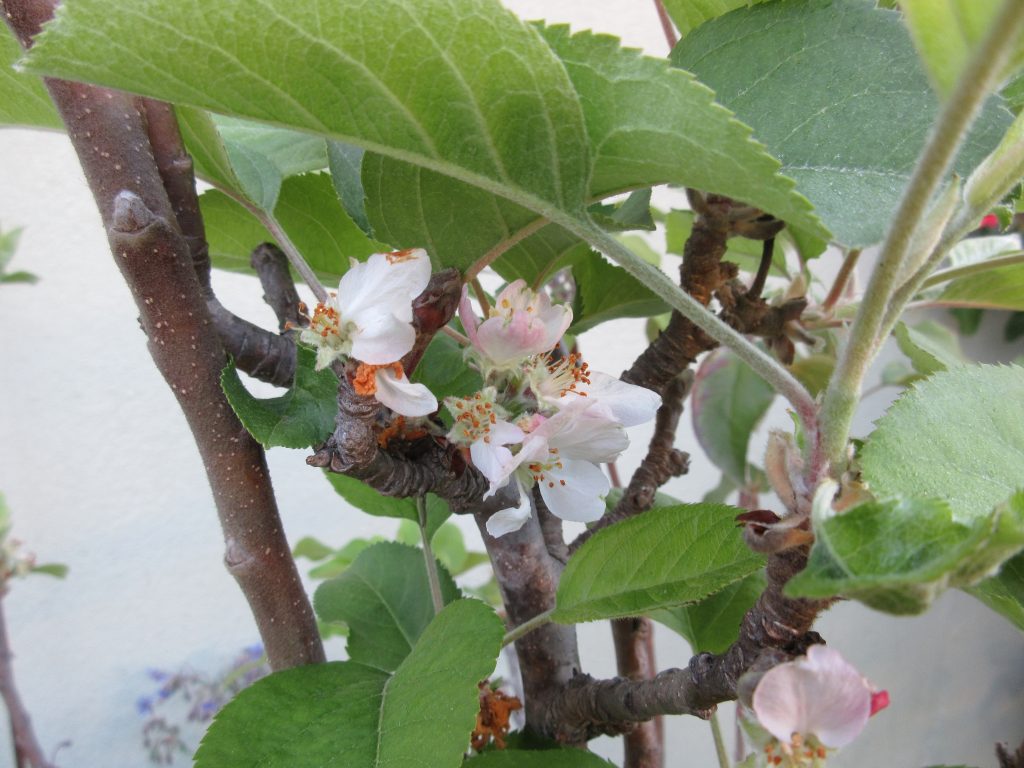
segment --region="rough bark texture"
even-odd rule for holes
[[[612,631],[616,654],[617,671],[620,676],[633,681],[652,679],[658,674],[655,652],[653,622],[644,616],[611,621]],[[648,721],[639,723],[631,730],[624,733],[624,768],[661,768],[664,764],[663,718],[659,716]]]
[[[224,352],[214,332],[189,247],[181,234],[150,144],[146,123],[134,99],[122,93],[48,78],[45,83],[64,121],[107,230],[114,258],[134,297],[153,360],[175,394],[192,431],[204,463],[225,536],[227,565],[248,599],[272,666],[278,669],[325,660],[313,613],[284,536],[262,450],[238,421],[220,389],[219,376],[225,362]],[[52,15],[51,3],[7,0],[2,4],[7,20],[23,44],[29,45],[40,24]]]

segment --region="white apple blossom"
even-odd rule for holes
[[[763,675],[754,692],[752,700],[753,709],[759,723],[778,740],[778,744],[770,743],[765,750],[770,753],[778,749],[778,753],[770,760],[773,764],[791,766],[821,766],[828,750],[845,746],[857,737],[871,715],[888,705],[888,693],[875,691],[864,677],[835,650],[823,645],[812,645],[805,657],[776,666]]]
[[[302,331],[299,340],[317,349],[316,370],[322,369],[339,359],[352,358],[363,363],[358,372],[356,389],[361,394],[375,396],[381,403],[403,416],[423,416],[437,409],[436,399],[424,385],[410,383],[398,361],[411,350],[415,342],[415,331],[412,325],[412,302],[426,287],[431,275],[430,259],[422,248],[396,252],[372,254],[366,262],[354,262],[340,281],[337,294],[315,308],[310,326]]]
[[[661,397],[651,390],[624,382],[605,373],[594,371],[574,353],[553,364],[541,357],[529,370],[528,379],[531,388],[539,403],[558,409],[582,397],[595,401],[593,413],[599,413],[625,427],[631,427],[651,420],[661,404]]]
[[[521,365],[526,358],[550,351],[559,341],[572,322],[572,309],[565,305],[553,305],[546,293],[532,291],[521,278],[510,284],[497,296],[489,317],[480,322],[473,310],[465,288],[459,310],[460,318],[474,349],[478,352],[485,372],[511,370]]]

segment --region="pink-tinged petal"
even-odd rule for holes
[[[869,716],[873,716],[880,711],[888,707],[890,703],[890,697],[887,690],[872,692],[871,697],[871,703]]]
[[[481,324],[477,330],[477,347],[494,364],[503,366],[518,363],[528,357],[546,350],[544,346],[545,340],[545,328],[523,312],[516,312],[508,321],[499,317],[490,318]]]
[[[561,456],[572,459],[580,459],[596,463],[603,463],[615,460],[628,445],[629,441],[624,429],[620,424],[592,411],[591,404],[581,397],[577,404],[571,403],[541,425],[536,432],[548,439],[549,447],[558,449]]]
[[[545,338],[540,352],[545,352],[553,348],[560,340],[571,324],[573,317],[572,309],[567,305],[554,305],[536,314],[535,322],[540,322],[545,330]],[[549,301],[544,295],[545,302]]]
[[[759,722],[771,733],[782,741],[789,742],[794,733],[815,735],[823,745],[833,748],[842,747],[854,740],[866,724],[871,708],[871,692],[865,678],[836,651],[825,646],[815,645],[810,648],[806,658],[779,665],[765,673],[753,694],[753,708]]]
[[[459,316],[463,326],[470,341],[475,347],[479,347],[477,332],[479,322],[473,309],[468,293],[469,289],[468,285],[463,285],[462,294],[459,306]]]
[[[600,468],[588,461],[563,460],[561,468],[546,469],[543,478],[537,481],[542,497],[552,513],[564,520],[580,522],[593,522],[600,518],[606,510],[604,499],[610,488],[609,480]]]
[[[420,383],[413,383],[403,375],[397,376],[392,368],[382,368],[375,371],[376,390],[375,395],[376,399],[396,413],[409,417],[425,416],[437,410],[438,406],[436,399],[426,386]]]
[[[387,364],[398,361],[413,348],[415,341],[415,331],[409,323],[400,320],[392,315],[384,313],[364,313],[361,324],[351,333],[352,343],[351,356],[361,362],[377,365]]]
[[[496,538],[518,530],[529,520],[532,513],[528,492],[517,481],[517,486],[519,493],[519,503],[517,507],[505,509],[492,514],[486,523],[486,529],[491,536]]]
[[[661,397],[651,390],[627,383],[602,372],[590,372],[590,384],[577,388],[598,404],[594,407],[625,427],[635,426],[652,420],[661,404]],[[558,407],[564,407],[570,399],[580,397],[574,393],[560,398]]]
[[[344,275],[339,283],[338,302],[343,318],[358,323],[361,315],[366,312],[382,312],[390,314],[405,322],[410,322],[412,318],[411,301],[423,291],[430,279],[431,267],[429,258],[423,248],[395,254],[372,254],[366,262],[357,264]]]

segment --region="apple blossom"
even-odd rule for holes
[[[556,363],[549,363],[545,357],[539,360],[528,370],[528,379],[531,389],[540,404],[560,409],[582,396],[596,401],[594,413],[601,413],[607,418],[627,427],[634,426],[651,420],[662,403],[660,396],[652,390],[625,382],[602,372],[590,370],[588,364],[581,361],[580,356],[574,352]]]
[[[479,322],[473,310],[465,288],[459,310],[460,318],[472,345],[479,355],[485,372],[508,370],[518,367],[528,357],[550,351],[559,341],[572,321],[572,309],[564,305],[553,305],[546,293],[532,291],[521,278],[508,285],[497,296],[489,317]]]
[[[764,674],[753,693],[752,706],[758,721],[779,743],[772,742],[765,749],[769,754],[779,747],[779,752],[769,759],[771,764],[793,766],[821,766],[828,749],[845,746],[857,737],[871,715],[888,704],[888,693],[874,691],[866,679],[835,650],[823,645],[814,645],[809,648],[805,657],[776,666]]]

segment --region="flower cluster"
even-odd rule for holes
[[[776,666],[763,675],[753,693],[752,706],[758,722],[772,736],[764,746],[765,765],[789,768],[817,768],[824,765],[830,750],[845,746],[857,737],[871,716],[889,704],[888,692],[874,690],[867,680],[835,650],[823,645],[814,645],[809,648],[805,657]]]
[[[317,349],[316,369],[320,370],[339,360],[352,359],[360,363],[353,383],[358,394],[372,396],[396,413],[409,417],[424,416],[437,410],[437,400],[424,385],[411,383],[405,375],[400,361],[415,345],[415,331],[412,325],[412,302],[426,287],[431,275],[430,259],[423,249],[374,254],[364,263],[354,261],[327,302],[316,305],[309,327],[302,331],[299,340]]]
[[[601,517],[610,483],[598,464],[612,461],[629,445],[624,428],[652,419],[661,402],[658,394],[591,370],[576,354],[552,354],[573,319],[570,307],[552,304],[546,293],[532,291],[519,279],[498,294],[495,305],[482,321],[475,315],[466,292],[460,305],[460,317],[471,344],[468,359],[483,375],[486,387],[469,397],[446,399],[445,404],[455,420],[447,439],[466,448],[473,463],[490,482],[488,497],[512,482],[518,488],[519,506],[495,512],[486,524],[492,537],[518,530],[530,518],[529,492],[536,486],[549,509],[561,519],[591,523]]]

